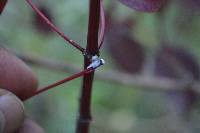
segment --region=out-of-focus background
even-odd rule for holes
[[[192,87],[192,83],[197,83],[200,77],[199,73],[200,49],[200,6],[198,0],[169,0],[158,13],[143,13],[132,10],[116,1],[110,0],[105,1],[106,19],[106,36],[104,45],[101,51],[101,57],[106,60],[106,65],[96,71],[99,73],[114,72],[122,80],[109,80],[105,77],[95,78],[93,90],[92,107],[93,121],[91,125],[91,133],[175,133],[179,132],[184,133],[196,133],[200,131],[199,127],[200,119],[199,97]],[[76,67],[81,68],[83,64],[83,59],[79,51],[67,44],[58,36],[50,30],[48,28],[24,1],[17,0],[9,1],[3,13],[0,17],[0,43],[20,54],[32,56],[36,58],[52,60],[58,62],[70,64]],[[55,88],[32,99],[26,102],[27,115],[33,119],[43,127],[47,133],[74,133],[78,109],[79,95],[81,84],[81,78],[79,78]],[[34,1],[47,16],[66,34],[84,47],[86,46],[88,13],[88,0],[61,0],[57,1],[53,0],[36,0]],[[36,64],[29,64],[38,78],[42,87],[72,74],[72,72],[65,72],[49,69]],[[181,88],[167,88],[172,91],[166,91],[167,86],[159,86],[161,78],[165,78],[180,82],[187,84],[181,87],[185,91],[173,91]],[[136,85],[126,83],[128,79],[124,80],[121,73],[128,74],[131,78],[143,76],[144,82],[140,79]],[[156,82],[151,81],[151,86],[144,80],[149,77],[156,77]]]

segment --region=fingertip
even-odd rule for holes
[[[27,117],[24,121],[23,125],[22,125],[16,133],[45,133],[43,129],[32,120],[28,118]]]
[[[0,87],[1,88],[5,89],[12,92],[22,100],[30,95],[35,92],[38,86],[38,80],[36,76],[28,65],[27,65],[20,59],[14,55],[8,50],[0,46]]]
[[[22,102],[13,94],[12,93],[2,89],[0,89],[0,127],[1,127],[0,131],[2,130],[3,133],[12,133],[14,132],[20,127],[24,120],[25,114],[24,110],[24,106]]]

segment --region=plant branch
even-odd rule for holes
[[[177,80],[168,78],[151,76],[145,75],[133,75],[118,71],[108,70],[110,71],[103,72],[97,71],[95,77],[98,79],[103,81],[115,83],[120,85],[124,85],[132,87],[134,89],[138,87],[138,89],[148,91],[166,91],[177,90],[182,91],[190,83],[189,81],[185,82],[182,80]],[[17,56],[27,63],[41,67],[47,68],[51,70],[70,73],[75,73],[81,71],[81,69],[70,64],[63,63],[48,59],[43,58],[39,58],[24,54],[20,53],[15,53]],[[192,89],[196,92],[200,94],[200,83],[196,81],[193,81],[191,85]]]
[[[34,5],[32,1],[33,0],[26,0],[27,2],[32,8],[35,12],[36,13],[44,20],[49,27],[59,35],[66,41],[77,49],[83,53],[85,49],[83,48],[78,44],[72,40],[70,39],[62,32],[47,18],[37,7],[37,6]]]
[[[47,86],[43,87],[39,89],[36,89],[38,90],[34,92],[36,93],[31,94],[33,95],[27,96],[27,97],[23,99],[23,101],[27,100],[35,96],[51,89],[67,82],[80,77],[87,73],[93,72],[92,71],[92,69],[86,69],[82,71],[71,76],[64,79],[58,81]]]
[[[91,104],[92,88],[94,73],[95,72],[90,72],[92,73],[86,74],[84,75],[83,80],[81,92],[79,110],[79,114],[77,122],[76,133],[88,133],[89,131],[90,123],[92,118],[91,117]],[[86,51],[88,54],[93,56],[98,54],[99,53],[98,44],[98,35],[99,29],[100,11],[100,0],[90,0],[89,5],[89,18],[88,29],[87,44]],[[88,65],[90,65],[91,62],[89,58],[85,57],[84,60],[84,68],[86,69]]]

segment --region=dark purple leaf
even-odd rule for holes
[[[183,73],[181,73],[177,72],[176,63],[171,62],[174,61],[176,61],[187,73],[191,74],[192,78],[196,79],[196,80],[200,78],[200,71],[199,66],[196,59],[190,52],[185,49],[178,47],[180,48],[175,47],[171,47],[167,45],[163,45],[161,49],[157,54],[156,61],[156,74],[167,77],[172,78],[183,78],[181,77]]]
[[[174,47],[167,45],[163,45],[159,51],[158,52],[155,59],[155,74],[158,76],[166,77],[170,78],[179,79],[183,78],[184,74],[187,73],[195,80],[199,80],[200,78],[200,72],[199,65],[196,59],[190,52],[185,49],[179,47]],[[185,90],[180,92],[176,91],[172,91],[168,92],[165,93],[166,99],[167,97],[168,104],[167,104],[171,112],[175,112],[176,114],[181,116],[187,118],[193,106],[197,101],[197,94],[188,86]],[[176,63],[177,63],[184,69],[184,73],[180,73],[178,68],[177,67]],[[174,61],[176,62],[174,64],[173,60]]]
[[[131,8],[139,11],[150,12],[155,12],[157,11],[162,7],[166,0],[119,0],[120,2]]]
[[[7,0],[0,0],[0,15],[2,13],[5,6],[7,2]]]
[[[183,5],[180,5],[185,8],[187,11],[198,12],[200,11],[200,0],[182,0],[179,2]]]
[[[115,62],[118,67],[122,70],[129,73],[133,73],[132,74],[141,72],[144,61],[144,50],[141,44],[136,41],[131,35],[131,26],[133,26],[134,22],[133,20],[126,19],[123,21],[118,21],[111,19],[113,17],[109,17],[109,22],[107,22],[107,24],[106,39],[108,44],[107,47],[111,56]]]

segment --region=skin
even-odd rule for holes
[[[36,77],[30,68],[24,62],[14,55],[4,48],[0,46],[0,87],[1,88],[5,89],[13,93],[17,96],[22,100],[27,98],[28,97],[37,89],[38,85],[38,81]]]
[[[26,117],[25,112],[24,103],[20,100],[22,100],[30,96],[36,90],[38,86],[38,82],[36,77],[32,71],[24,62],[8,51],[0,45],[0,133],[44,133],[43,129],[30,119]]]
[[[16,96],[12,93],[6,90],[2,89],[0,89],[0,133],[44,133],[43,129],[39,126],[33,121],[25,116],[25,109],[22,101]]]

